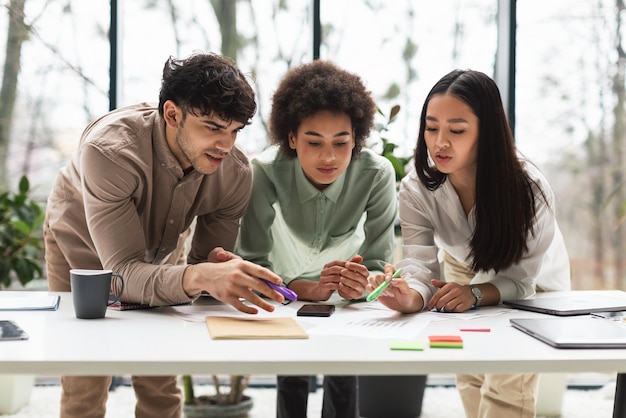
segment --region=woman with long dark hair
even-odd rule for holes
[[[455,70],[441,78],[430,91],[423,106],[414,162],[416,169],[402,180],[399,197],[399,213],[402,230],[404,259],[394,266],[386,265],[384,274],[373,276],[367,288],[371,291],[401,266],[403,278],[395,279],[378,300],[389,308],[408,313],[426,309],[444,312],[463,312],[479,306],[496,305],[505,300],[527,298],[537,291],[570,290],[570,276],[568,256],[555,216],[553,191],[538,169],[517,152],[496,83],[484,73],[470,70]],[[457,380],[467,417],[534,417],[538,374],[498,375],[458,375]]]

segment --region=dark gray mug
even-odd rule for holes
[[[114,273],[110,270],[98,270],[72,269],[70,272],[72,295],[76,317],[82,319],[96,319],[105,317],[107,306],[117,302],[121,296],[124,288],[124,282],[122,277],[118,274]],[[114,277],[117,282],[113,293],[111,285]],[[115,296],[115,300],[109,302],[109,296],[112,292]]]

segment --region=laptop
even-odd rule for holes
[[[511,300],[503,301],[503,304],[513,308],[559,316],[583,315],[598,312],[626,311],[626,291],[623,298],[597,293],[571,294],[560,296],[535,298],[531,299],[515,300]]]
[[[540,318],[511,318],[510,322],[512,326],[535,338],[556,348],[626,348],[626,324],[600,318],[588,317],[554,318],[542,317]]]

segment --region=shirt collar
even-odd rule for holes
[[[342,173],[332,184],[322,191],[318,190],[306,177],[302,168],[297,159],[295,157],[294,170],[294,174],[296,181],[296,185],[299,197],[300,203],[303,203],[320,195],[321,194],[325,195],[328,199],[335,203],[337,202],[344,185],[347,170]]]
[[[182,177],[182,169],[176,158],[170,149],[167,142],[166,135],[165,121],[157,114],[153,129],[153,142],[157,158],[161,166],[175,171],[178,177]]]

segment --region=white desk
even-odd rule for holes
[[[541,316],[534,313],[512,310],[508,314],[471,320],[471,325],[483,325],[492,328],[490,333],[463,332],[464,349],[431,349],[426,347],[424,351],[391,351],[389,339],[312,335],[307,340],[212,340],[204,323],[185,321],[157,310],[119,311],[108,310],[106,318],[97,320],[80,320],[75,318],[70,293],[60,293],[62,298],[58,311],[0,311],[0,319],[15,319],[31,337],[26,341],[0,342],[0,374],[77,375],[141,374],[146,375],[181,374],[249,374],[414,375],[436,373],[578,372],[611,372],[626,373],[626,349],[555,349],[511,327],[508,320],[512,317]],[[468,324],[467,320],[452,319],[431,323],[416,339],[427,340],[427,334],[460,334],[458,326]],[[625,396],[616,396],[616,408],[622,408],[615,417],[626,417],[626,410],[622,400],[626,400],[626,386],[620,376],[617,389]],[[282,308],[296,309],[296,303]],[[206,313],[210,316],[212,307],[208,305]],[[316,320],[332,321],[333,317]]]

